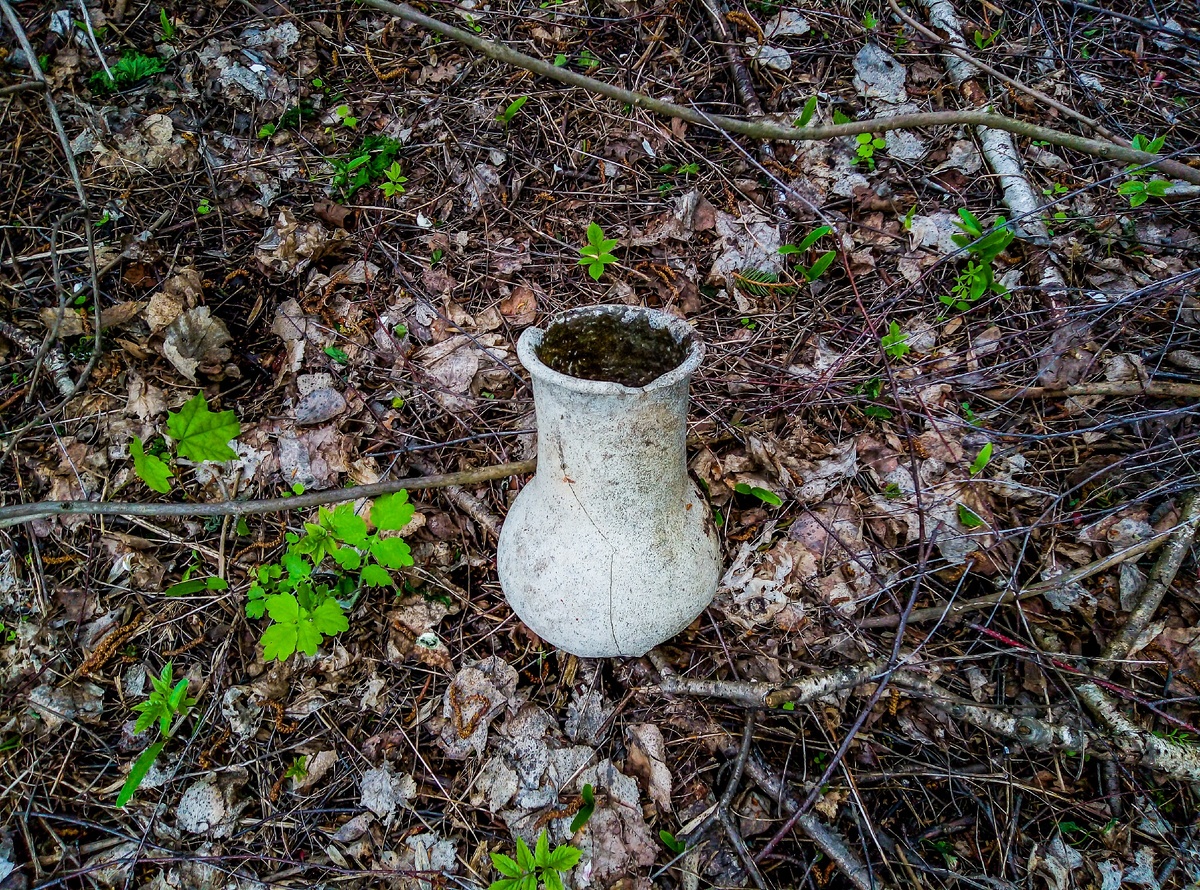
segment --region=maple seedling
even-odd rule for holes
[[[197,393],[176,412],[168,412],[167,433],[174,442],[178,457],[197,462],[210,461],[220,462],[237,458],[237,453],[228,444],[240,433],[240,425],[233,411],[211,412],[203,393]],[[164,447],[156,453],[147,452],[141,438],[134,436],[130,443],[130,455],[134,462],[134,473],[154,491],[165,494],[170,492],[170,478],[176,474],[161,455],[170,456]]]
[[[591,222],[587,229],[587,243],[580,250],[580,258],[577,264],[586,266],[591,277],[598,282],[609,264],[617,262],[616,258],[611,252],[618,244],[617,239],[606,239],[602,228],[597,223]]]

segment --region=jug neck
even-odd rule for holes
[[[669,386],[646,390],[619,387],[619,391],[608,393],[581,392],[534,377],[534,395],[538,428],[538,474],[546,485],[570,485],[581,499],[593,495],[609,498],[623,494],[648,509],[676,507],[687,486],[686,439],[688,381],[686,377]]]

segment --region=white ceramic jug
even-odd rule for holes
[[[711,603],[720,575],[720,546],[709,507],[687,474],[685,446],[689,380],[703,357],[704,346],[684,321],[654,310],[621,306],[594,306],[563,313],[544,331],[530,327],[520,337],[517,354],[532,378],[538,430],[537,473],[517,497],[503,525],[498,546],[498,574],[507,599],[518,616],[545,641],[580,657],[638,656],[684,629]],[[607,380],[569,376],[546,365],[539,356],[544,338],[559,326],[584,321],[607,324],[612,319],[620,332],[637,325],[669,333],[677,363],[644,385],[634,387]],[[628,346],[619,337],[603,346],[615,358]]]

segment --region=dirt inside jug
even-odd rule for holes
[[[690,342],[677,342],[668,329],[653,326],[646,316],[634,313],[623,314],[597,313],[581,315],[554,323],[548,328],[537,351],[538,358],[551,369],[576,378],[613,382],[630,387],[642,387],[677,367],[687,358]]]

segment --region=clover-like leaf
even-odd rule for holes
[[[197,393],[176,412],[168,413],[167,431],[176,444],[177,453],[185,459],[197,461],[223,461],[237,458],[237,453],[228,445],[240,432],[240,426],[233,411],[228,410],[213,414],[209,409],[203,393]]]
[[[373,556],[380,564],[388,568],[397,569],[413,565],[414,561],[408,544],[398,537],[378,538],[371,542],[370,549]]]
[[[370,515],[371,521],[379,530],[400,530],[409,524],[415,512],[415,506],[409,502],[407,491],[402,490],[393,494],[385,495],[375,500],[371,508]]]
[[[262,637],[263,651],[263,661],[267,662],[276,659],[280,661],[285,661],[296,651],[297,637],[297,626],[294,622],[284,624],[274,624],[267,628]]]

